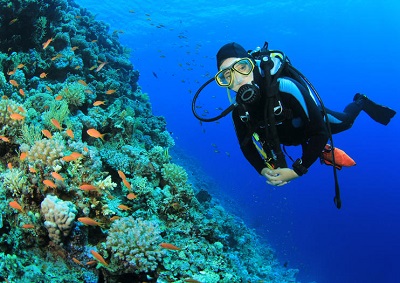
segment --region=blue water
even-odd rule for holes
[[[334,186],[332,168],[315,163],[307,175],[281,188],[272,188],[254,171],[241,154],[229,116],[215,123],[201,125],[191,114],[191,101],[195,91],[216,72],[215,55],[221,45],[235,40],[248,49],[252,49],[268,40],[271,48],[284,51],[295,66],[303,72],[318,90],[328,108],[342,110],[356,92],[366,93],[373,100],[400,111],[400,92],[398,88],[400,53],[400,4],[396,1],[335,1],[263,1],[256,2],[238,1],[134,1],[108,0],[104,1],[80,0],[79,4],[96,14],[96,18],[110,24],[110,32],[117,30],[122,43],[132,50],[131,60],[141,75],[139,83],[143,91],[149,94],[155,115],[165,116],[176,143],[176,148],[191,157],[191,168],[215,181],[214,195],[220,198],[226,208],[241,217],[273,246],[281,263],[287,262],[289,267],[300,269],[299,281],[328,283],[379,282],[388,283],[399,282],[398,267],[400,263],[400,201],[398,137],[400,122],[399,115],[386,127],[373,122],[365,113],[361,113],[352,129],[335,136],[335,145],[343,149],[355,159],[357,166],[339,171],[339,179],[343,203],[342,209],[337,210],[333,204]],[[206,91],[217,97],[204,100],[203,108],[228,107],[225,90],[211,87]],[[289,148],[289,152],[295,156],[298,150]],[[177,158],[172,161],[185,163]]]

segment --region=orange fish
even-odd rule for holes
[[[106,94],[109,95],[113,94],[117,91],[114,89],[110,89],[106,91]]]
[[[15,18],[11,20],[8,24],[9,25],[11,25],[18,21],[18,18]]]
[[[138,197],[133,193],[129,193],[126,197],[130,200],[136,199]]]
[[[48,39],[45,43],[44,41],[43,45],[42,43],[43,49],[46,49],[53,40],[53,38]]]
[[[114,221],[120,219],[120,217],[118,216],[114,216],[110,218],[110,221]]]
[[[18,110],[21,112],[25,113],[26,112],[24,108],[22,106],[18,106]]]
[[[118,208],[125,211],[127,210],[131,210],[131,208],[125,205],[121,204],[122,205],[118,205]]]
[[[21,206],[18,202],[14,201],[10,201],[12,202],[9,202],[10,207],[11,207],[21,212],[24,212]]]
[[[71,129],[67,129],[66,132],[67,135],[72,139],[74,139],[74,134],[72,130]]]
[[[15,74],[16,70],[15,68],[14,70],[10,71],[7,72],[7,75],[11,75],[10,76]]]
[[[123,179],[123,183],[130,191],[132,189],[131,184],[125,179]]]
[[[64,179],[60,174],[56,172],[52,172],[51,174],[53,178],[57,180],[64,181]]]
[[[51,88],[49,86],[45,86],[46,90],[50,92],[53,92]],[[56,98],[56,100],[57,100],[57,99]]]
[[[97,68],[95,71],[95,72],[99,72],[108,62],[106,60],[105,62],[101,62],[101,63]]]
[[[104,259],[100,254],[93,250],[89,251],[91,252],[95,259],[99,261],[102,264],[106,266],[108,266],[108,265]]]
[[[20,156],[20,160],[22,161],[25,160],[28,154],[27,152],[21,152]]]
[[[94,260],[92,261],[90,261],[86,262],[86,265],[93,265],[98,263],[98,261]]]
[[[89,152],[89,149],[86,147],[85,147],[82,149],[86,152]]]
[[[74,51],[80,48],[77,46],[73,46],[75,47],[71,47],[71,51]]]
[[[45,179],[43,182],[44,185],[51,188],[57,188],[56,184],[52,181],[50,180]]]
[[[16,113],[12,113],[10,116],[11,119],[13,120],[20,121],[24,119],[26,117],[21,115],[21,114]]]
[[[27,229],[31,229],[36,227],[32,224],[25,224],[21,226],[22,228]]]
[[[52,136],[51,132],[45,129],[44,129],[41,131],[43,135],[49,139],[53,138],[52,137]]]
[[[92,129],[87,130],[87,132],[89,135],[90,136],[96,138],[101,138],[104,142],[104,138],[103,138],[105,134],[101,134],[100,132],[95,129],[91,128]]]
[[[84,184],[79,187],[81,190],[88,191],[97,191],[98,189],[98,188],[90,184]]]
[[[74,257],[72,259],[74,263],[79,264],[77,265],[82,265],[83,267],[83,263]]]
[[[13,86],[18,88],[19,86],[18,82],[15,80],[11,80],[13,79],[9,80],[10,84],[13,85]]]
[[[96,221],[91,218],[87,217],[79,217],[81,218],[76,219],[80,222],[85,225],[90,226],[101,226],[102,224]]]
[[[162,243],[159,245],[163,248],[171,250],[179,250],[181,249],[169,243]]]
[[[88,94],[93,94],[93,91],[89,89],[86,89],[84,92]]]
[[[11,162],[7,164],[8,169],[12,170],[13,168],[12,163]]]
[[[77,66],[73,69],[77,70],[81,68],[82,67],[78,65],[79,66]]]
[[[10,142],[9,138],[4,136],[0,136],[0,139],[5,142]]]
[[[55,99],[56,101],[60,101],[63,97],[60,95],[56,96]]]
[[[19,93],[21,96],[25,96],[25,93],[23,89],[19,89]]]
[[[25,64],[21,64],[23,63],[17,65],[18,70],[19,69],[23,68],[24,66],[25,68]]]
[[[122,180],[126,179],[126,175],[121,171],[119,170],[117,171],[119,176]]]
[[[36,169],[33,167],[29,167],[29,171],[32,173],[37,173]]]
[[[43,78],[41,79],[46,78],[48,73],[42,72],[39,76],[41,77],[39,78]]]
[[[72,152],[70,155],[66,156],[65,155],[62,159],[67,162],[73,161],[78,159],[79,158],[83,156],[83,155],[77,152]]]
[[[51,118],[51,122],[57,129],[62,130],[62,128],[58,120],[57,120],[53,118],[52,120]]]
[[[78,80],[78,83],[82,84],[83,86],[87,86],[87,83],[83,80],[79,79],[81,80]]]
[[[105,101],[95,101],[93,104],[93,106],[96,106],[105,105]]]

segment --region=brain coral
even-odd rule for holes
[[[134,272],[139,273],[152,271],[156,269],[164,254],[164,251],[158,246],[161,241],[160,231],[156,222],[150,220],[136,219],[131,216],[129,217],[124,217],[114,222],[111,227],[106,242],[106,247],[112,250],[112,261],[115,265],[117,270],[125,273]]]

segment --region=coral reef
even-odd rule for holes
[[[18,282],[179,282],[295,282],[296,270],[279,267],[270,248],[260,243],[257,236],[238,219],[227,213],[211,195],[204,190],[204,183],[191,182],[185,168],[175,163],[168,150],[174,146],[174,141],[167,129],[165,118],[152,115],[149,97],[138,86],[139,72],[132,67],[127,50],[119,42],[117,33],[110,33],[107,24],[95,20],[93,15],[70,0],[0,0],[0,246],[0,281]]]

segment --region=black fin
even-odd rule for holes
[[[354,101],[358,103],[362,106],[362,110],[374,120],[379,123],[385,125],[387,125],[397,112],[388,107],[377,104],[369,99],[368,98],[368,97],[362,94],[357,93],[354,98]]]

